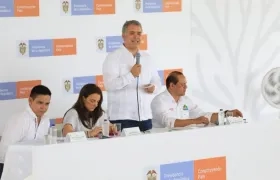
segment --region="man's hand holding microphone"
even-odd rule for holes
[[[130,72],[131,72],[134,77],[138,78],[141,72],[140,56],[140,53],[138,52],[135,57],[136,57],[136,62],[134,66],[132,67]],[[155,86],[151,84],[148,84],[144,86],[145,91],[148,93],[153,93],[155,89]]]

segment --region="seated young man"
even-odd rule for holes
[[[5,155],[9,146],[15,144],[19,142],[34,140],[44,139],[44,136],[48,134],[48,130],[50,126],[50,119],[45,116],[46,111],[48,110],[51,98],[51,91],[46,87],[42,85],[36,85],[31,91],[27,106],[21,113],[17,114],[7,121],[6,125],[3,132],[2,137],[0,144],[0,178],[2,175],[4,165]]]

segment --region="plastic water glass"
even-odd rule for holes
[[[57,133],[57,143],[63,143],[65,139],[63,136],[62,130],[58,130]]]
[[[172,126],[172,122],[169,122],[167,128],[169,133],[170,132],[173,130]]]
[[[50,127],[49,131],[50,143],[52,144],[56,144],[57,142],[57,128],[55,126],[51,126],[53,127]]]
[[[115,135],[116,136],[120,136],[121,134],[121,123],[118,123],[114,124],[114,125],[116,129],[114,130],[116,130]]]
[[[229,124],[230,124],[231,120],[230,120],[233,116],[233,112],[228,112],[230,111],[226,112],[225,116],[226,118],[226,123]]]

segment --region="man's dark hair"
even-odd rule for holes
[[[37,85],[33,87],[30,93],[30,97],[33,99],[34,99],[39,95],[47,95],[51,96],[51,92],[48,87],[47,87],[43,85]]]
[[[179,75],[183,75],[183,73],[179,71],[174,71],[170,73],[166,79],[166,88],[168,89],[169,88],[171,83],[173,83],[175,86],[178,82],[178,77]]]

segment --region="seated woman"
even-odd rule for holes
[[[102,92],[100,88],[94,84],[85,84],[80,91],[78,99],[74,105],[65,114],[63,120],[63,127],[62,131],[64,136],[66,136],[68,132],[85,131],[88,138],[98,136],[98,134],[102,132],[102,124],[105,118],[106,120],[106,115],[101,106],[102,105],[103,97]],[[114,130],[113,126],[110,122],[110,131]]]

